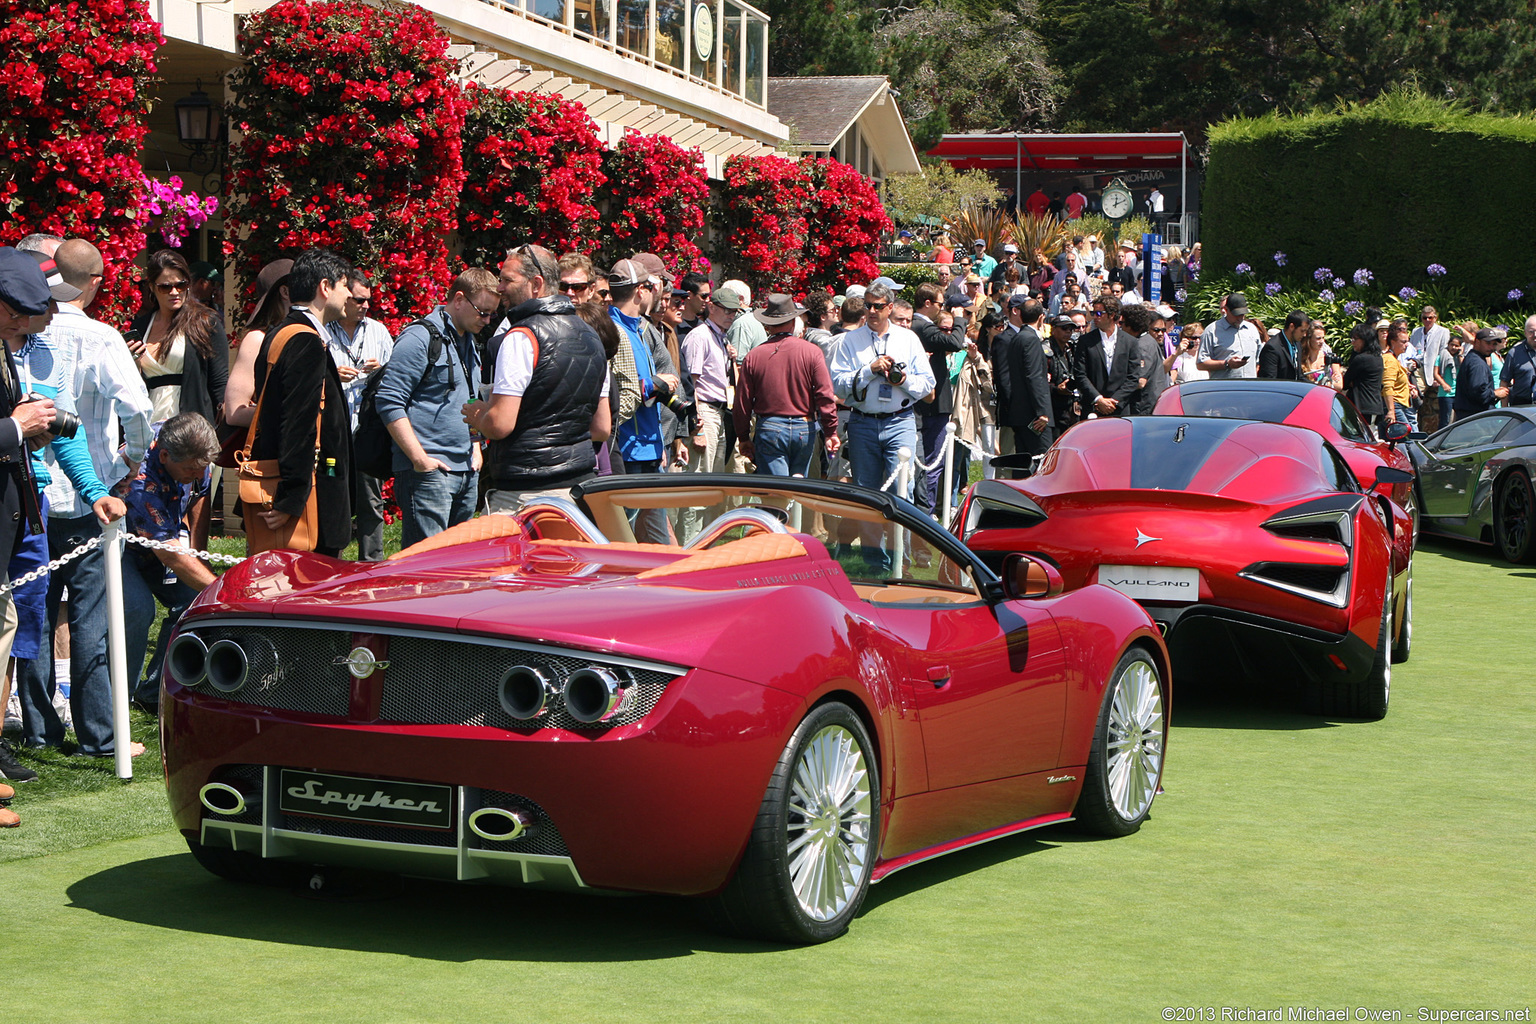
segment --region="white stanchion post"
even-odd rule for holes
[[[117,777],[124,780],[131,779],[133,774],[129,725],[129,693],[122,569],[123,540],[122,520],[106,525],[102,534],[103,555],[106,562],[106,579],[108,622],[109,668],[113,705],[115,764]]]
[[[935,502],[935,507],[940,510],[940,525],[949,528],[952,513],[951,502],[954,466],[954,439],[956,432],[956,423],[952,420],[946,423],[944,439],[942,490],[939,500]]]
[[[911,448],[903,447],[898,450],[898,462],[896,482],[896,495],[910,501],[909,491],[911,486],[913,453]],[[904,567],[905,545],[905,534],[901,526],[894,526],[892,578],[902,578]]]
[[[792,533],[802,533],[802,507],[800,501],[791,501],[789,508],[789,516],[790,520],[789,527]],[[804,474],[792,474],[793,479],[804,479]]]

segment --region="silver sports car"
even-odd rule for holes
[[[1536,562],[1536,497],[1531,480],[1536,473],[1536,406],[1494,409],[1471,416],[1407,446],[1417,472],[1421,531],[1495,545],[1503,559],[1513,562]]]

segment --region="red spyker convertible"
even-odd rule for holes
[[[709,896],[729,930],[806,943],[838,936],[857,913],[870,883],[924,859],[1027,829],[1074,819],[1098,834],[1129,834],[1145,820],[1161,779],[1169,697],[1167,652],[1154,621],[1128,597],[1102,586],[1064,592],[1056,569],[1024,555],[1002,561],[1002,578],[914,506],[886,494],[833,483],[748,476],[642,475],[604,478],[512,514],[478,517],[375,565],[271,551],[242,562],[199,596],[171,641],[162,693],[164,755],[173,817],[200,863],[225,878],[281,882],[306,865],[357,865],[448,879]],[[686,546],[635,544],[630,519],[689,507],[716,517]],[[836,538],[837,558],[811,534]]]
[[[1411,568],[1412,530],[1408,513],[1384,496],[1362,492],[1347,462],[1318,433],[1297,427],[1233,419],[1158,416],[1084,421],[1068,430],[1045,455],[1039,473],[1022,481],[981,481],[972,487],[956,523],[967,545],[996,566],[1007,553],[1026,552],[1058,566],[1068,588],[1099,582],[1138,600],[1164,630],[1179,679],[1239,676],[1280,684],[1300,684],[1304,706],[1316,713],[1381,718],[1388,708],[1391,662],[1406,660],[1411,634],[1407,588]],[[1388,484],[1401,483],[1399,471],[1381,466],[1376,479]],[[1021,494],[1037,507],[1022,514],[1015,507]]]

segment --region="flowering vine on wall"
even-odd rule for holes
[[[892,231],[892,223],[885,211],[874,183],[848,164],[825,158],[804,157],[801,163],[814,185],[807,222],[815,228],[807,233],[803,260],[807,269],[806,286],[840,288],[848,284],[866,284],[880,273],[877,256],[882,234]]]
[[[464,95],[452,78],[455,62],[446,56],[448,38],[425,9],[391,0],[372,5],[351,0],[318,3],[284,0],[250,18],[240,36],[248,61],[234,76],[235,122],[243,137],[234,147],[227,182],[226,249],[247,302],[253,294],[255,276],[265,263],[318,245],[333,248],[376,276],[374,315],[395,331],[440,300],[449,282],[446,239],[453,226],[464,173],[459,142],[464,120]]]
[[[598,242],[600,215],[594,203],[594,192],[606,182],[602,170],[602,147],[595,124],[582,105],[553,95],[488,88],[472,83],[465,88],[468,110],[463,135],[463,159],[467,177],[458,206],[459,233],[464,246],[463,260],[470,265],[497,266],[509,247],[527,243],[539,243],[558,253],[568,251],[593,252]]]
[[[90,238],[102,252],[107,274],[95,312],[108,321],[125,322],[139,303],[131,265],[145,243],[138,215],[144,187],[139,161],[148,103],[140,84],[157,70],[153,58],[162,37],[143,0],[58,4],[22,1],[0,6],[0,155],[0,243],[12,244],[33,231]]]
[[[755,157],[733,156],[724,163],[725,187],[716,211],[723,232],[717,254],[726,276],[741,277],[758,292],[803,293],[809,270],[803,253],[810,230],[807,214],[813,207],[814,182],[802,163],[775,155]]]
[[[710,202],[708,181],[700,149],[680,147],[668,137],[627,131],[616,147],[605,153],[603,165],[608,184],[601,194],[607,210],[603,224],[602,251],[608,263],[638,251],[654,252],[678,276],[707,267],[699,244],[704,238],[705,212]]]

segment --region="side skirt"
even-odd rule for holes
[[[907,854],[878,864],[871,875],[872,882],[877,883],[899,870],[951,853],[977,846],[992,841],[1050,825],[1071,821],[1075,818],[1069,813],[1058,813],[1009,824]]]

